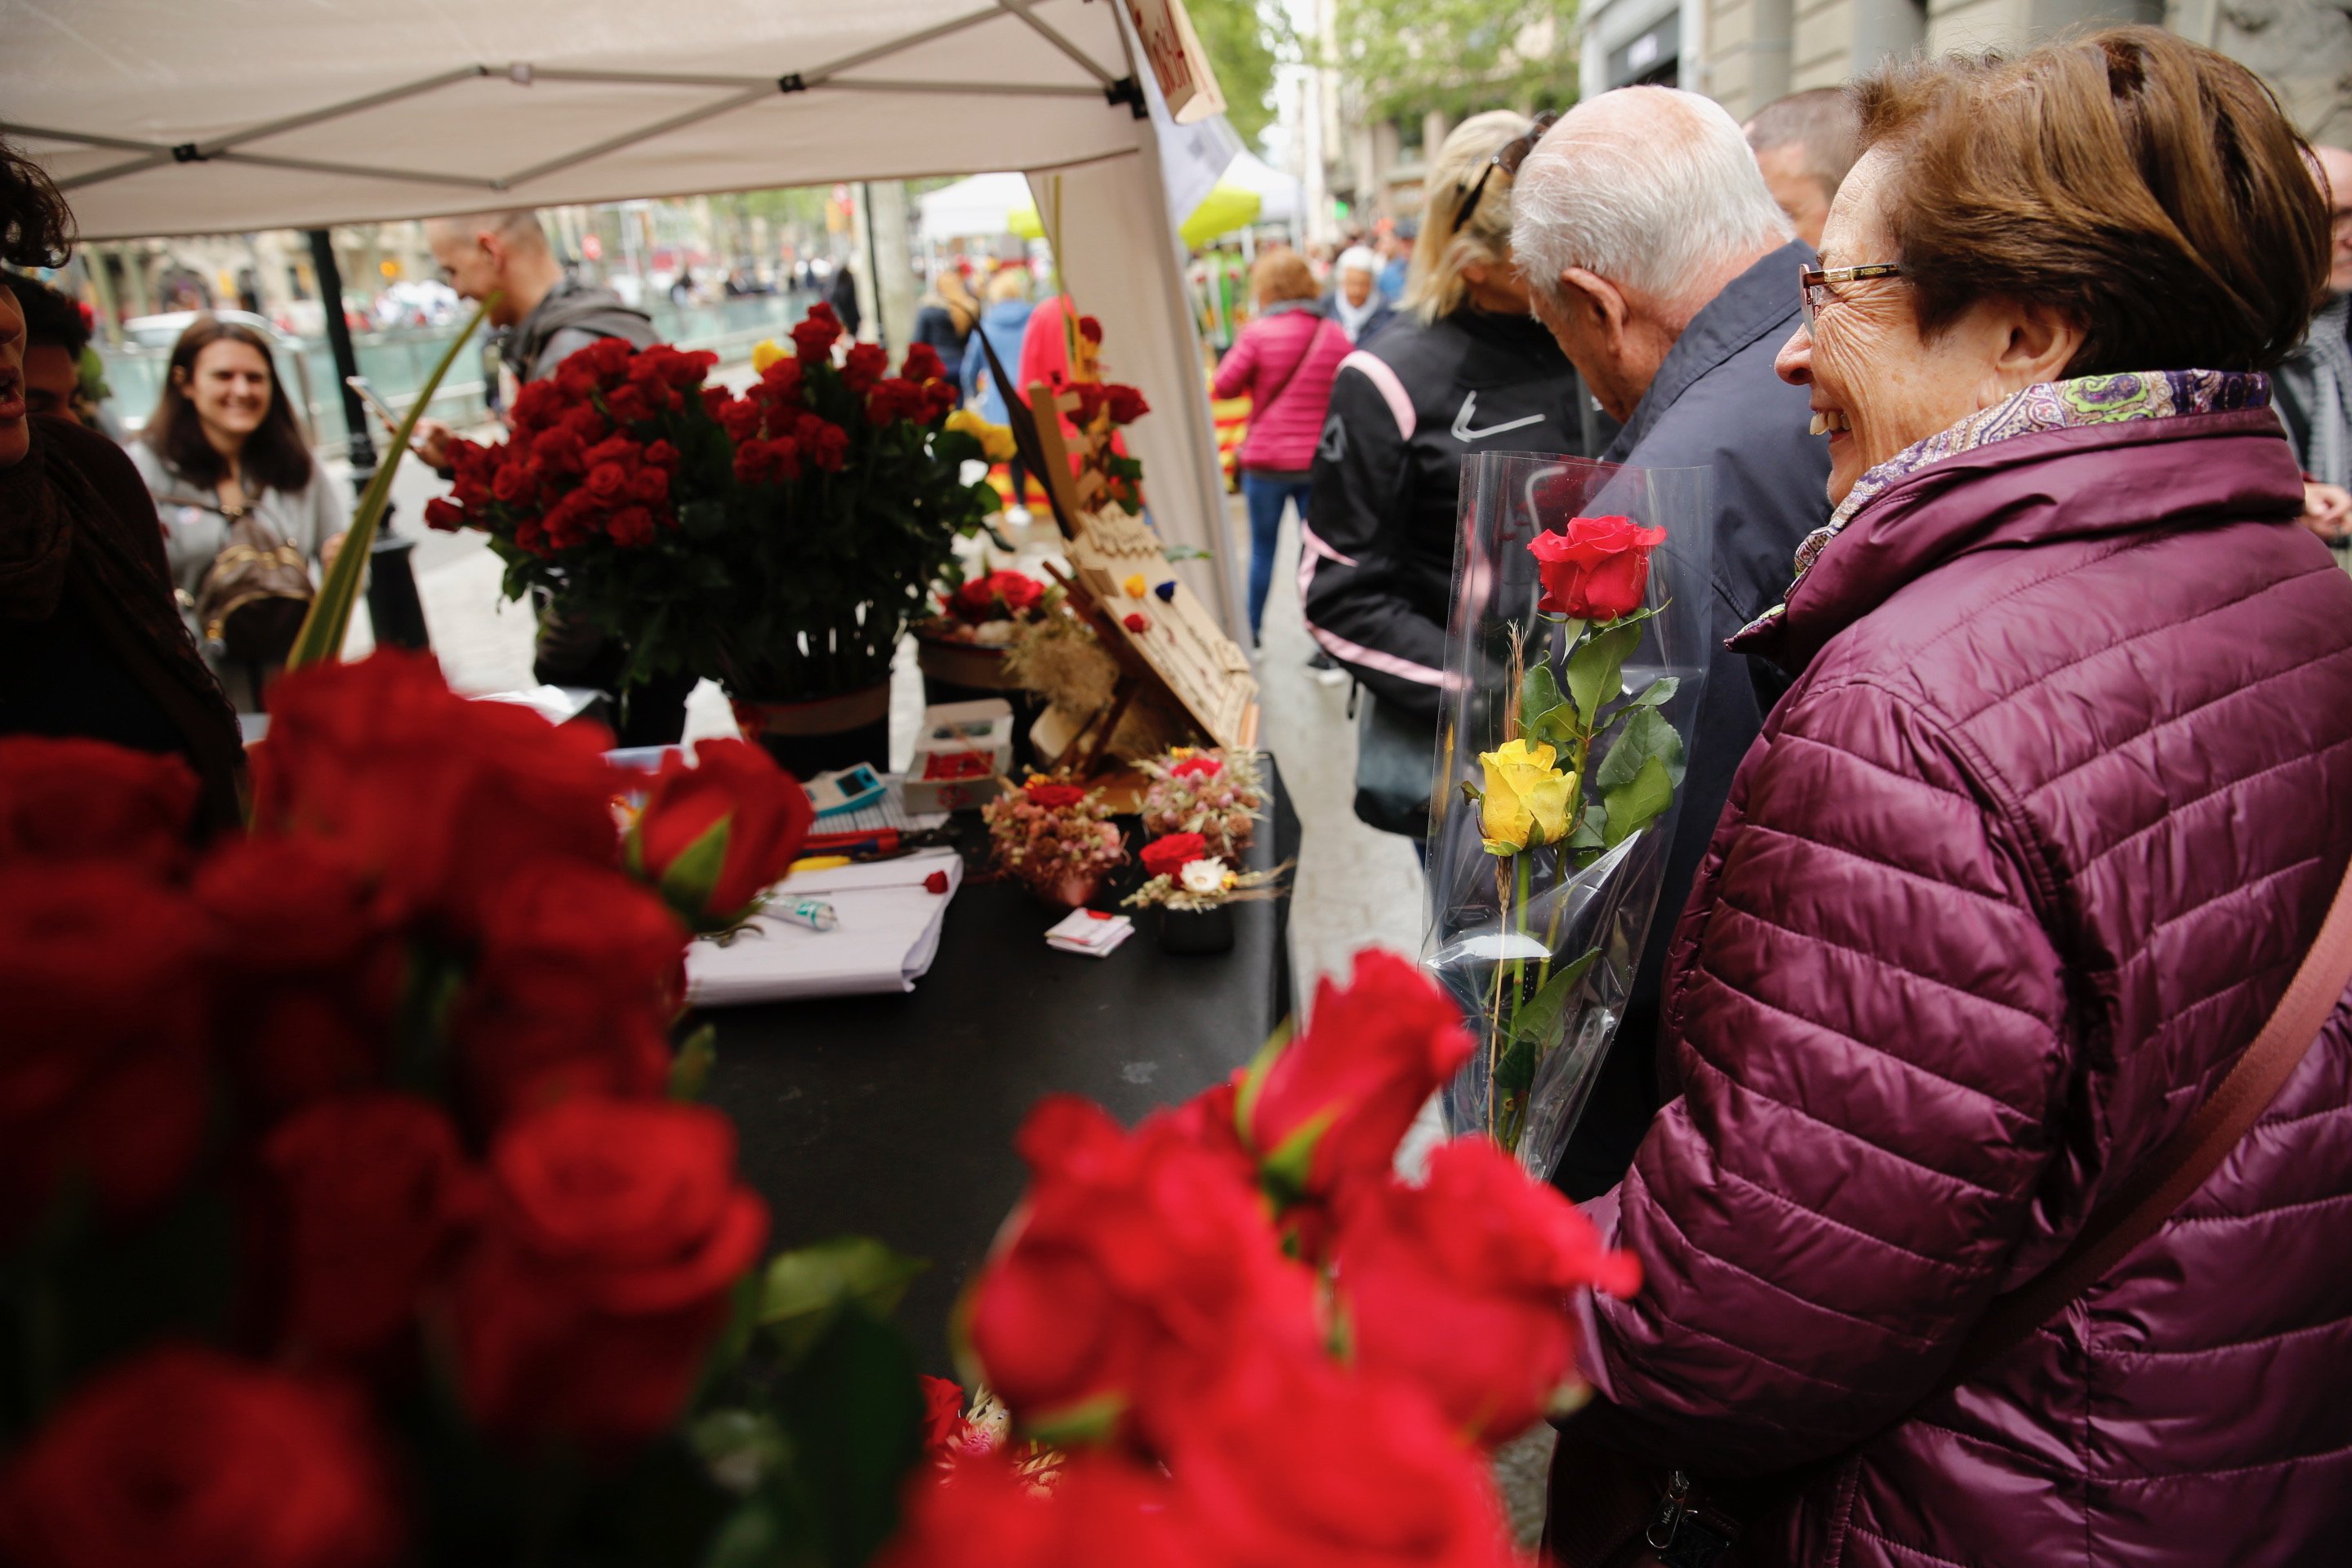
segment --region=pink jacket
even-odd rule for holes
[[[1305,473],[1312,467],[1338,366],[1352,349],[1343,329],[1308,307],[1264,315],[1247,324],[1215,370],[1214,396],[1225,400],[1247,393],[1253,402],[1247,433],[1237,457],[1243,468]]]
[[[2294,461],[2267,408],[2240,408],[2013,436],[1908,474],[1862,509],[1790,595],[1785,618],[1736,644],[1802,672],[1747,756],[1677,935],[1668,984],[1666,1043],[1680,1083],[1620,1188],[1593,1206],[1646,1268],[1641,1295],[1595,1307],[1600,1439],[1702,1475],[1760,1475],[1851,1452],[1751,1534],[1739,1563],[1874,1568],[2252,1568],[2352,1561],[2352,1013],[2342,1007],[2259,1125],[2161,1232],[2024,1345],[1873,1440],[1934,1386],[1990,1297],[2042,1271],[2100,1199],[2198,1104],[2280,999],[2352,857],[2352,583],[2294,521],[2303,496]]]

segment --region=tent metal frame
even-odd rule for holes
[[[1037,0],[996,0],[982,8],[805,70],[774,78],[535,67],[528,62],[460,67],[330,105],[257,124],[210,141],[167,144],[0,120],[0,131],[11,135],[131,153],[135,156],[57,182],[67,192],[172,164],[225,161],[337,176],[394,181],[495,195],[775,96],[819,90],[1040,98],[1103,98],[1111,107],[1126,106],[1138,120],[1146,116],[1143,94],[1131,75],[1114,76],[1083,48],[1031,11]],[[245,150],[256,142],[425,95],[462,82],[500,78],[525,89],[541,81],[713,89],[724,96],[501,176],[485,177],[319,160]],[[1097,87],[1067,84],[965,83],[844,77],[845,73],[1007,15],[1017,18],[1097,79]]]

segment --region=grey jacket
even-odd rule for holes
[[[647,314],[625,304],[613,289],[568,278],[557,283],[509,335],[500,349],[502,362],[519,383],[536,380],[549,374],[569,354],[602,338],[623,338],[640,350],[657,341],[656,331]]]
[[[1688,773],[1680,792],[1663,887],[1619,1034],[1556,1179],[1573,1197],[1593,1197],[1621,1179],[1658,1103],[1653,1060],[1666,948],[1740,763],[1785,683],[1777,674],[1721,645],[1783,596],[1793,577],[1793,553],[1805,536],[1829,520],[1827,442],[1810,434],[1810,395],[1776,376],[1773,360],[1798,323],[1798,271],[1816,259],[1809,246],[1796,240],[1754,263],[1694,317],[1602,460],[1649,468],[1709,468],[1714,473],[1713,656],[1701,698]]]

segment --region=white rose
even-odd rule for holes
[[[1189,861],[1182,866],[1180,879],[1186,892],[1202,895],[1213,895],[1223,889],[1226,869],[1222,860],[1214,857]]]

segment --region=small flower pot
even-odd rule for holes
[[[1032,893],[1050,908],[1070,910],[1087,907],[1101,891],[1103,877],[1092,874],[1073,874],[1048,884],[1029,883]]]
[[[1178,910],[1162,905],[1158,908],[1160,943],[1169,953],[1207,955],[1227,952],[1234,946],[1234,910],[1229,903],[1205,910]]]

